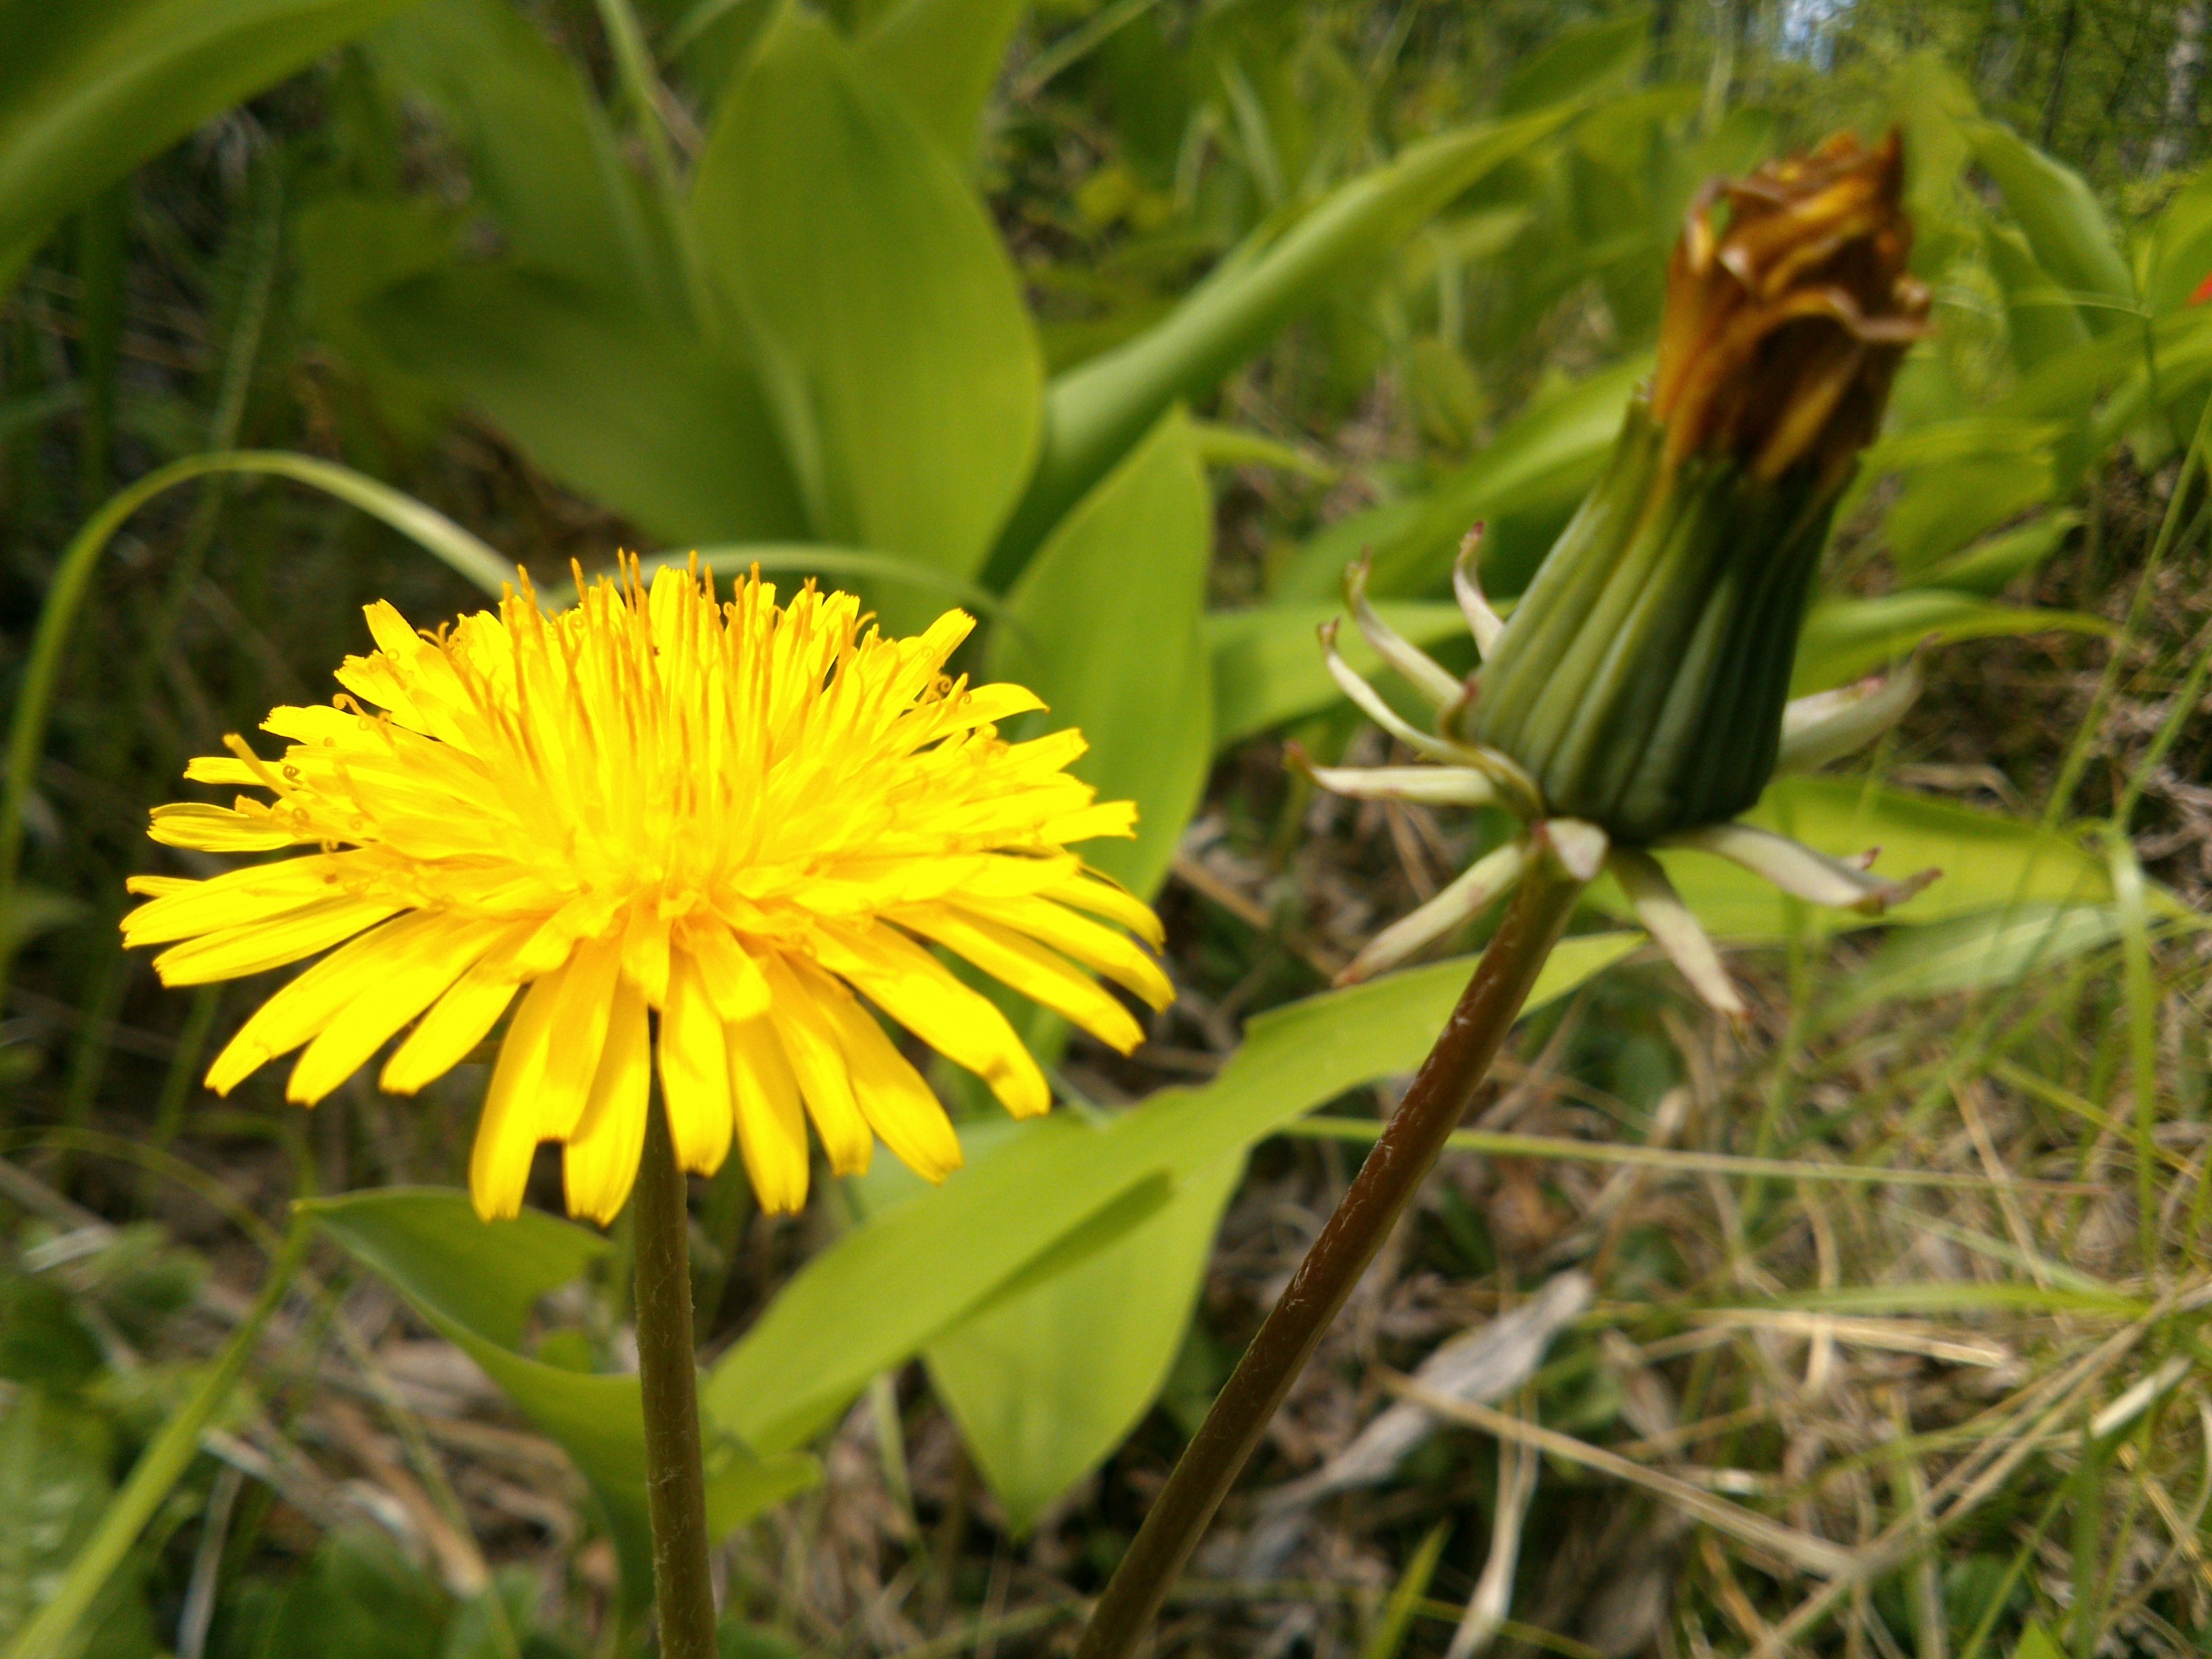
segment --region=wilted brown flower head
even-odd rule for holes
[[[1811,153],[1771,162],[1742,180],[1717,182],[1700,194],[1671,259],[1650,412],[1667,429],[1666,458],[1670,464],[1694,453],[1727,450],[1766,481],[1809,459],[1821,487],[1838,483],[1879,426],[1894,372],[1908,345],[1925,331],[1929,292],[1906,268],[1912,232],[1900,201],[1905,167],[1896,130],[1869,150],[1850,132],[1837,134]],[[1725,229],[1715,228],[1714,210],[1723,198],[1729,209]]]

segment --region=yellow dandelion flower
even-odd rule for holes
[[[213,1062],[207,1085],[224,1094],[264,1063],[301,1048],[287,1092],[312,1105],[406,1030],[380,1073],[385,1090],[411,1094],[465,1059],[514,1004],[486,1097],[469,1172],[475,1207],[488,1218],[517,1213],[538,1143],[561,1142],[568,1210],[605,1222],[620,1212],[638,1170],[654,1058],[679,1163],[711,1174],[735,1141],[764,1208],[795,1212],[807,1197],[810,1117],[836,1171],[865,1170],[876,1139],[933,1181],[960,1164],[960,1146],[937,1098],[866,1005],[984,1080],[1018,1117],[1048,1109],[1048,1085],[1006,1017],[929,948],[939,945],[1126,1053],[1141,1030],[1093,973],[1164,1007],[1173,989],[1131,935],[1159,945],[1152,912],[1066,849],[1072,842],[1133,833],[1134,805],[1104,802],[1066,769],[1086,748],[1073,730],[1010,744],[995,724],[1043,705],[1024,688],[948,678],[944,665],[975,624],[953,611],[915,639],[884,638],[850,595],[804,587],[784,605],[757,573],[718,603],[712,578],[664,567],[647,586],[636,566],[548,615],[529,587],[430,636],[381,602],[367,610],[375,651],[344,661],[333,706],[277,708],[263,726],[290,745],[271,763],[232,736],[229,756],[194,760],[189,780],[261,789],[274,799],[155,808],[153,839],[209,853],[317,848],[201,880],[141,876],[130,886],[151,899],[123,920],[126,944],[167,946],[154,964],[171,986],[252,975],[329,951],[259,1006]]]

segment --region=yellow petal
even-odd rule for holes
[[[761,1206],[769,1213],[796,1213],[805,1207],[809,1187],[810,1156],[798,1082],[770,1018],[760,1018],[725,1026],[737,1136],[749,1176]]]
[[[983,1078],[1009,1111],[1017,1117],[1035,1116],[1050,1109],[1050,1091],[1043,1074],[1002,1012],[985,996],[962,982],[939,960],[893,927],[882,926],[824,935],[820,950],[823,964],[857,988],[886,1013],[945,1056]]]
[[[365,1063],[390,1038],[443,994],[460,975],[486,954],[507,930],[497,921],[457,920],[439,913],[418,913],[368,936],[380,940],[416,921],[422,925],[401,945],[389,946],[374,964],[351,975],[358,982],[349,1001],[312,1040],[294,1069],[287,1088],[288,1098],[307,1104],[317,1103]]]
[[[1126,936],[1080,916],[1048,898],[1021,897],[957,904],[975,918],[1011,927],[1123,986],[1158,1011],[1175,1001],[1175,988],[1157,963]]]
[[[381,927],[349,942],[279,989],[246,1021],[211,1064],[204,1082],[217,1095],[225,1095],[262,1064],[307,1042],[393,966],[396,951],[404,952],[410,939],[420,935],[422,925],[411,916]]]
[[[774,1000],[773,1018],[776,1031],[834,1171],[841,1175],[866,1173],[872,1158],[873,1142],[866,1121],[856,1101],[842,1043],[834,1022],[796,975],[791,965],[779,953],[763,963]]]
[[[963,1164],[962,1149],[943,1107],[915,1068],[901,1054],[871,1014],[825,975],[803,968],[799,970],[817,995],[817,1006],[830,1016],[839,1035],[856,1102],[873,1131],[902,1162],[934,1183]]]
[[[725,924],[709,920],[686,930],[682,940],[702,973],[708,993],[724,1023],[749,1020],[768,1011],[770,997],[766,980],[755,959],[739,945]]]
[[[460,1062],[489,1033],[520,987],[512,963],[513,949],[534,931],[534,924],[525,922],[510,930],[486,957],[466,972],[440,999],[386,1063],[379,1085],[389,1093],[412,1094]]]
[[[203,881],[158,877],[132,878],[129,890],[155,896],[123,917],[121,926],[127,945],[152,945],[279,917],[313,902],[349,896],[341,879],[344,860],[334,856],[311,855],[232,871]]]
[[[581,942],[567,964],[549,1043],[544,1073],[538,1085],[538,1110],[541,1137],[564,1140],[574,1133],[585,1110],[601,1058],[620,967],[621,948],[619,937],[605,937]]]
[[[1157,951],[1164,948],[1165,933],[1154,910],[1130,891],[1101,872],[1085,868],[1067,877],[1045,890],[1045,895],[1064,904],[1104,916],[1129,930]]]
[[[1121,1053],[1130,1052],[1144,1040],[1142,1030],[1125,1008],[1079,969],[1029,938],[1009,928],[938,906],[923,906],[899,915],[900,922],[943,944],[998,980],[1062,1016]]]
[[[241,853],[276,849],[313,839],[273,818],[264,807],[260,812],[240,811],[198,802],[154,806],[149,816],[149,837],[160,844],[215,853]]]
[[[519,1214],[541,1131],[537,1095],[555,1036],[555,1017],[566,974],[565,967],[535,981],[524,995],[502,1042],[483,1109],[470,1162],[470,1188],[475,1212],[486,1222]]]
[[[640,989],[625,977],[614,992],[604,1047],[584,1113],[563,1152],[563,1179],[569,1213],[609,1225],[621,1212],[639,1170],[650,1095],[651,1057],[647,1004]]]
[[[667,999],[660,1015],[658,1048],[664,1100],[678,1164],[684,1170],[708,1176],[720,1168],[728,1152],[732,1129],[728,1064],[721,1021],[696,960],[685,951],[672,952]]]
[[[155,958],[155,967],[164,984],[173,986],[199,984],[250,975],[288,964],[323,951],[394,915],[399,905],[345,897],[320,900],[275,919],[216,931],[173,947]]]

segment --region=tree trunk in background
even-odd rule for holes
[[[2203,64],[2205,18],[2203,0],[2183,0],[2175,9],[2173,43],[2166,58],[2166,90],[2162,120],[2148,161],[2147,174],[2154,179],[2174,169],[2187,160],[2197,124],[2196,100]]]
[[[1999,105],[2011,97],[2020,60],[2023,21],[2020,0],[1993,0],[1985,21],[1984,35],[1978,51],[1978,79],[1984,104]]]
[[[2079,24],[2079,0],[2069,0],[2059,22],[2058,39],[2038,140],[2045,149],[2051,148],[2063,105],[2065,81],[2070,57]]]
[[[1650,45],[1646,73],[1647,82],[1656,84],[1666,82],[1672,65],[1672,46],[1679,0],[1655,0],[1649,35]]]

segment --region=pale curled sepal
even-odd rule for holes
[[[1584,884],[1595,879],[1605,864],[1611,840],[1605,830],[1592,823],[1565,817],[1548,818],[1538,826],[1538,836],[1547,851],[1571,878]]]
[[[1670,838],[1667,844],[1705,852],[1727,860],[1773,884],[1784,892],[1811,903],[1875,915],[1911,897],[1936,878],[1940,872],[1931,869],[1895,882],[1872,876],[1859,866],[1826,856],[1787,836],[1746,824],[1727,823],[1700,828]]]
[[[1455,597],[1466,619],[1480,655],[1486,659],[1506,624],[1491,605],[1480,584],[1479,550],[1486,526],[1477,522],[1462,538],[1452,570]]]
[[[1427,902],[1379,933],[1339,975],[1334,983],[1340,986],[1356,983],[1395,965],[1472,917],[1521,878],[1529,853],[1526,842],[1515,839],[1478,860]]]
[[[1641,848],[1616,848],[1608,861],[1640,922],[1707,1006],[1735,1020],[1746,1018],[1747,1011],[1726,970],[1709,935],[1680,897],[1656,860]]]
[[[1497,783],[1487,773],[1471,768],[1447,766],[1321,767],[1314,764],[1298,744],[1286,744],[1286,761],[1322,788],[1352,799],[1391,799],[1418,804],[1471,807],[1494,804],[1500,799]]]
[[[1468,747],[1419,730],[1398,714],[1340,654],[1335,644],[1339,625],[1333,618],[1318,629],[1328,671],[1345,694],[1376,725],[1411,748],[1434,759],[1462,764],[1472,763],[1477,757]]]
[[[1865,747],[1894,727],[1924,690],[1923,652],[1919,650],[1894,674],[1795,700],[1785,707],[1776,770],[1779,772],[1809,772]]]
[[[1440,711],[1463,700],[1466,688],[1461,680],[1391,628],[1381,617],[1366,594],[1370,563],[1368,554],[1364,553],[1346,568],[1343,581],[1343,599],[1364,638],[1382,660]]]

